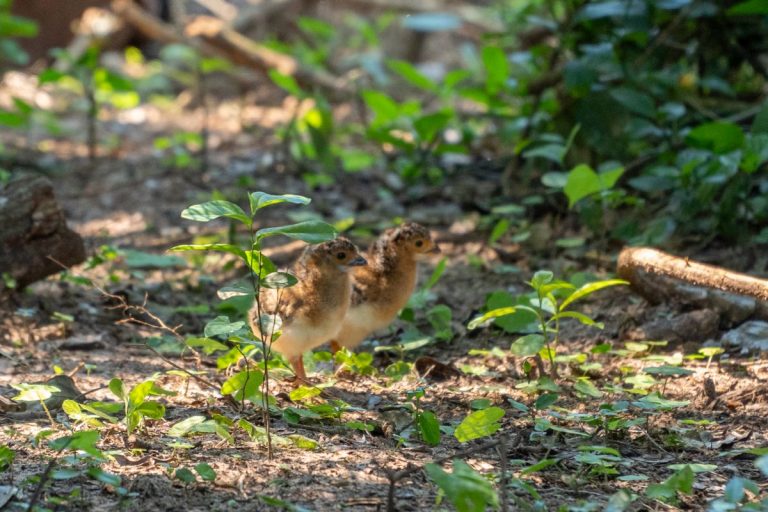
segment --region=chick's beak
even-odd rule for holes
[[[428,253],[433,254],[441,254],[442,251],[441,250],[437,244],[434,244],[430,250],[429,249]]]
[[[348,266],[360,266],[367,265],[367,261],[361,256],[358,256],[358,257],[352,260],[347,263]]]

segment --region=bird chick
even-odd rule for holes
[[[401,226],[385,231],[366,253],[369,265],[354,270],[351,304],[338,333],[331,341],[331,351],[335,353],[342,347],[350,349],[359,345],[369,334],[388,325],[406,304],[415,288],[417,280],[417,262],[427,254],[441,252],[425,227],[413,222],[406,222]]]
[[[306,380],[302,357],[303,353],[324,343],[338,332],[350,304],[351,296],[351,279],[348,271],[350,267],[366,265],[366,261],[360,254],[356,246],[345,238],[338,239],[307,247],[293,267],[293,273],[298,279],[298,283],[291,287],[276,290],[261,289],[259,304],[254,304],[248,316],[251,329],[258,338],[261,333],[259,316],[266,314],[279,316],[282,323],[280,337],[272,343],[272,348],[287,357],[299,379]]]

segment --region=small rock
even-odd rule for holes
[[[750,321],[740,325],[740,326],[725,333],[722,338],[722,342],[732,346],[741,347],[741,352],[744,354],[755,351],[756,352],[768,351],[768,322],[760,321]]]

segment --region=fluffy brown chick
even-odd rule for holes
[[[353,287],[350,307],[345,316],[343,324],[337,335],[331,340],[331,351],[336,352],[340,347],[353,348],[359,345],[369,334],[388,325],[406,304],[415,288],[417,280],[417,262],[427,254],[441,252],[425,227],[413,222],[406,222],[401,226],[385,231],[369,249],[366,255],[369,264],[365,267],[356,268],[353,274]]]
[[[262,289],[260,293],[260,310],[255,303],[249,314],[249,323],[255,335],[260,336],[258,317],[259,313],[279,316],[282,322],[281,334],[271,347],[285,356],[289,361],[299,379],[306,379],[302,357],[303,353],[324,343],[335,335],[340,328],[351,301],[351,281],[349,268],[365,265],[366,261],[360,254],[356,246],[345,238],[337,239],[306,248],[291,270],[298,279],[298,283],[292,287],[281,289]]]

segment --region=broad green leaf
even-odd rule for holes
[[[422,411],[418,416],[417,421],[423,441],[430,446],[438,446],[441,438],[440,427],[439,421],[434,413],[430,411]]]
[[[279,289],[291,287],[298,283],[298,279],[293,274],[286,272],[274,272],[269,274],[260,281],[262,287],[270,289]]]
[[[186,261],[180,257],[172,255],[165,255],[148,253],[143,251],[131,250],[121,250],[124,256],[124,260],[127,266],[131,268],[163,268],[182,267],[186,265]]]
[[[644,372],[652,375],[656,375],[664,377],[677,376],[686,376],[695,373],[691,370],[679,367],[666,365],[664,366],[645,368]]]
[[[535,400],[534,404],[534,408],[538,410],[542,410],[548,408],[556,402],[559,397],[558,393],[544,393]]]
[[[597,322],[588,316],[584,314],[579,312],[569,311],[565,311],[557,314],[552,317],[550,321],[557,319],[569,318],[573,318],[579,321],[581,324],[591,326],[597,327],[599,329],[603,329],[605,325],[601,322]]]
[[[260,371],[256,370],[242,370],[228,379],[222,384],[221,391],[222,395],[233,395],[236,400],[242,400],[243,398],[254,401],[258,394],[259,388],[263,382],[264,378],[264,374]]]
[[[558,463],[558,459],[543,459],[538,462],[534,464],[523,469],[521,472],[522,475],[527,475],[536,472],[540,471]]]
[[[727,11],[728,15],[737,16],[758,15],[756,16],[764,15],[768,15],[768,2],[765,0],[746,0],[730,7]]]
[[[764,455],[759,457],[755,461],[755,466],[762,472],[764,476],[768,477],[768,455]]]
[[[572,208],[579,200],[602,191],[608,190],[613,187],[624,172],[624,168],[620,167],[615,169],[598,174],[591,168],[587,165],[581,163],[569,172],[563,191],[568,198],[569,202],[569,208]]]
[[[90,466],[87,471],[87,475],[91,478],[95,480],[110,486],[117,488],[119,488],[122,482],[120,476],[114,474],[106,471],[99,467],[95,466]]]
[[[300,240],[311,244],[318,243],[334,239],[337,235],[337,232],[333,226],[324,222],[315,220],[311,220],[295,224],[261,229],[256,232],[256,237],[257,241],[270,236],[281,235]]]
[[[66,449],[79,450],[98,458],[103,458],[103,453],[95,446],[100,440],[100,435],[98,431],[88,430],[74,433],[73,435],[64,437],[51,441],[48,445],[53,449],[59,451]]]
[[[699,353],[706,357],[713,357],[720,354],[724,353],[726,351],[721,347],[705,347],[698,350]]]
[[[489,436],[496,432],[501,426],[500,420],[504,415],[504,410],[498,407],[488,407],[490,408],[470,413],[459,425],[454,432],[455,438],[461,442],[465,442],[476,439]]]
[[[518,338],[510,347],[510,351],[515,355],[522,357],[534,356],[542,350],[546,343],[546,338],[540,334],[531,334]]]
[[[515,307],[503,307],[505,308],[500,308],[489,311],[480,316],[475,318],[468,323],[467,328],[470,330],[476,329],[478,327],[482,324],[491,319],[501,317],[515,313],[518,309]]]
[[[314,386],[299,386],[299,387],[291,391],[289,395],[292,402],[298,402],[319,396],[322,392],[321,388]]]
[[[245,260],[246,258],[246,253],[240,248],[232,244],[214,243],[212,244],[189,244],[177,245],[167,250],[172,251],[206,251],[223,252],[233,254]]]
[[[268,74],[270,79],[277,85],[290,94],[299,98],[304,97],[304,92],[293,77],[282,73],[275,69],[271,69]],[[252,212],[256,210],[252,210]]]
[[[154,385],[153,380],[149,380],[136,385],[132,388],[128,396],[128,410],[134,410],[145,401],[150,394]]]
[[[187,468],[178,468],[175,470],[174,477],[185,483],[192,483],[196,482],[196,478],[193,472]]]
[[[310,203],[311,199],[304,196],[291,194],[279,195],[268,194],[268,193],[258,191],[249,194],[249,203],[252,215],[261,209],[273,205],[283,203],[288,203],[302,205],[306,205]]]
[[[565,310],[567,306],[576,301],[601,289],[613,286],[622,285],[629,285],[629,282],[621,279],[614,279],[610,280],[606,280],[588,283],[582,286],[576,290],[570,295],[560,304],[559,309],[561,312]]]
[[[428,114],[418,118],[413,123],[414,128],[419,137],[420,140],[424,142],[433,142],[447,126],[451,118],[451,114],[444,112],[435,112],[437,113]]]
[[[250,227],[252,224],[252,219],[237,205],[231,202],[223,200],[215,200],[191,206],[182,211],[181,217],[190,220],[204,222],[216,219],[223,216],[232,219],[237,220]]]
[[[115,396],[122,401],[125,401],[127,398],[124,388],[123,382],[119,378],[114,378],[109,381],[108,387]]]
[[[691,145],[698,148],[707,149],[719,154],[727,153],[740,148],[744,142],[745,137],[742,128],[734,123],[724,122],[713,122],[700,125],[690,131],[685,140]]]
[[[204,481],[215,481],[216,477],[216,473],[214,469],[210,465],[206,463],[199,463],[194,466],[195,471],[199,474]]]
[[[136,414],[153,419],[160,419],[164,417],[165,411],[165,407],[161,404],[155,401],[147,401],[140,404],[133,412]]]
[[[509,73],[509,69],[506,54],[499,46],[491,45],[483,47],[481,54],[482,61],[486,72],[486,81],[485,86],[488,93],[492,95],[498,94],[504,87]]]
[[[216,340],[209,338],[202,338],[196,337],[194,338],[189,338],[185,340],[185,344],[190,347],[197,348],[201,348],[206,355],[209,355],[217,351],[229,350],[230,347]]]
[[[595,398],[599,398],[603,396],[603,394],[589,379],[584,377],[579,379],[574,385],[574,390],[585,395]]]
[[[211,337],[228,335],[236,333],[245,327],[246,323],[242,321],[231,322],[227,316],[219,316],[207,323],[204,329],[204,335],[209,338]]]
[[[554,276],[553,272],[546,270],[540,270],[535,273],[532,278],[530,283],[531,287],[537,290],[541,289],[545,285],[553,281]]]
[[[483,512],[489,508],[495,509],[498,504],[498,496],[490,481],[475,471],[466,463],[456,458],[453,462],[453,472],[449,473],[443,470],[439,465],[431,463],[426,465],[425,469],[429,477],[437,484],[454,506],[458,512]]]
[[[390,97],[383,92],[372,90],[367,90],[362,92],[363,99],[368,106],[374,113],[373,125],[376,126],[386,125],[397,119],[400,113],[400,109],[397,103]]]
[[[685,400],[681,401],[665,399],[657,393],[653,393],[631,403],[633,405],[642,409],[651,410],[669,410],[684,407],[689,405],[690,401]]]
[[[428,92],[433,92],[437,90],[437,85],[409,62],[401,60],[390,60],[386,62],[388,67],[406,81],[418,88]]]
[[[19,394],[12,398],[15,400],[27,402],[44,401],[51,397],[53,393],[60,392],[60,388],[54,386],[42,384],[35,384],[22,383],[18,384],[11,384],[11,387],[19,391]]]

